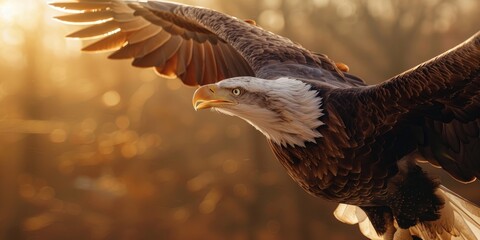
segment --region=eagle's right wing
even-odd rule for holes
[[[349,116],[348,119],[356,119],[347,123],[352,131],[351,135],[368,145],[369,139],[383,149],[378,151],[389,158],[397,159],[385,159],[381,161],[396,161],[416,148],[420,160],[425,160],[444,169],[458,180],[465,182],[472,181],[480,177],[480,31],[468,40],[447,52],[410,70],[398,75],[383,83],[369,87],[359,88],[355,91],[341,89],[332,93],[337,106],[343,106],[345,116],[355,113],[359,116]]]

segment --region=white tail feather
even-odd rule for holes
[[[440,186],[436,194],[445,200],[445,204],[441,211],[441,218],[435,221],[421,223],[407,229],[398,229],[393,236],[381,236],[377,234],[367,216],[359,207],[345,204],[340,204],[335,211],[334,214],[338,220],[348,224],[358,224],[362,234],[371,239],[379,240],[384,239],[405,240],[412,239],[413,234],[425,240],[480,240],[480,208],[472,203],[456,194],[443,186]]]
[[[362,234],[370,239],[377,240],[382,240],[383,238],[379,235],[376,232],[364,211],[358,207],[353,205],[343,204],[339,204],[339,205],[334,212],[334,216],[340,221],[344,223],[353,225],[355,224],[359,224],[359,227]]]

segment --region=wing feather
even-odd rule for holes
[[[78,14],[57,17],[59,20],[76,23],[90,23],[94,25],[68,35],[68,37],[85,39],[100,37],[105,38],[83,49],[87,51],[101,51],[119,49],[109,57],[115,59],[134,58],[133,65],[144,67],[154,67],[160,74],[167,73],[170,77],[174,72],[186,85],[194,85],[210,83],[237,76],[258,76],[272,78],[295,71],[278,71],[273,68],[264,67],[288,61],[297,61],[297,68],[309,67],[331,72],[335,69],[334,65],[325,55],[318,56],[289,40],[230,16],[209,9],[189,6],[173,2],[153,1],[143,1],[82,0],[75,2],[68,2],[51,3],[53,7]],[[161,47],[173,45],[173,49]],[[180,44],[178,37],[182,40]]]
[[[189,65],[188,65],[184,83],[188,85],[195,85],[197,84],[202,85],[201,81],[204,73],[204,51],[203,44],[194,44],[192,48],[192,59]]]
[[[193,71],[195,76],[195,80],[199,85],[203,85],[203,78],[202,80],[205,70],[205,49],[203,44],[196,44],[196,46],[193,50],[192,56],[196,56],[195,57],[188,67],[195,66],[196,71]]]
[[[138,67],[143,67],[160,66],[164,65],[167,61],[169,59],[177,52],[183,42],[182,38],[179,36],[171,36],[170,38],[164,39],[163,43],[158,44],[162,44],[154,50],[146,55],[135,59],[132,64]]]
[[[129,44],[110,55],[109,58],[113,59],[140,58],[145,56],[161,46],[167,42],[171,37],[171,35],[165,31],[162,31],[150,38],[144,41],[132,44]],[[155,65],[150,65],[153,66]]]
[[[203,43],[204,46],[205,62],[208,62],[209,64],[205,66],[204,74],[200,84],[208,82],[213,83],[211,82],[216,82],[217,76],[217,72],[215,58],[212,45],[211,46],[210,42],[206,41],[207,42]]]
[[[118,32],[114,34],[113,34],[95,42],[83,48],[82,51],[93,52],[103,51],[116,50],[124,46],[125,42],[127,38],[127,34],[123,32]]]
[[[121,29],[118,22],[112,21],[102,23],[98,24],[88,27],[67,35],[68,38],[80,38],[84,39],[95,38],[106,36],[107,36]]]
[[[216,62],[217,78],[220,79],[224,79],[226,75],[227,77],[228,75],[228,73],[225,68],[225,67],[221,64],[225,62],[225,58],[221,49],[221,48],[216,47],[218,48],[214,48],[213,51]]]
[[[180,76],[186,72],[187,68],[187,67],[190,63],[192,58],[192,51],[193,41],[190,39],[184,41],[177,54],[177,75]]]
[[[56,16],[55,19],[59,20],[66,23],[79,24],[93,24],[98,22],[107,21],[113,19],[113,13],[110,11],[96,11],[92,12],[87,12],[75,14],[66,15],[60,16]]]
[[[227,73],[227,74],[236,76],[241,74],[242,73],[242,69],[240,65],[235,64],[235,60],[231,52],[232,50],[225,44],[219,44],[219,50],[223,53],[224,59],[227,64],[227,66],[225,69]]]
[[[468,40],[449,51],[385,82],[374,86],[359,88],[355,91],[341,89],[334,91],[338,93],[336,99],[340,105],[344,105],[348,102],[352,108],[347,108],[344,115],[357,120],[348,122],[347,129],[360,129],[354,138],[366,141],[370,139],[396,141],[393,149],[384,148],[382,154],[391,161],[397,160],[413,150],[417,150],[421,159],[441,167],[458,180],[468,182],[480,177],[480,134],[480,72],[480,31]],[[410,132],[407,136],[402,136],[402,132]],[[359,116],[352,116],[353,112]]]
[[[178,55],[176,54],[169,59],[161,69],[161,70],[157,68],[157,71],[160,70],[158,73],[165,76],[170,77],[175,77],[179,75],[176,73],[177,65],[175,65],[179,62],[177,61]]]
[[[96,11],[105,10],[110,7],[111,4],[106,2],[61,2],[63,3],[57,2],[59,3],[50,3],[51,6],[65,12],[78,12],[80,13],[85,12]]]
[[[128,36],[127,41],[129,44],[133,44],[137,43],[142,42],[156,35],[162,31],[162,28],[159,27],[154,25],[150,25],[140,30],[134,32]]]
[[[127,32],[134,32],[139,31],[150,26],[150,23],[144,19],[140,17],[136,17],[131,19],[129,20],[131,21],[120,22],[119,24],[122,31]]]

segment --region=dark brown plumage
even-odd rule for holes
[[[477,34],[462,45],[409,71],[395,77],[382,84],[367,87],[353,88],[332,88],[322,82],[309,82],[320,91],[320,95],[325,99],[326,117],[322,120],[326,123],[320,131],[324,137],[304,151],[294,148],[287,150],[273,145],[276,155],[286,162],[292,162],[292,159],[302,159],[298,162],[305,162],[308,155],[315,154],[311,158],[316,164],[323,183],[311,183],[312,187],[327,183],[336,188],[356,185],[355,181],[364,181],[371,178],[372,189],[366,190],[376,192],[375,186],[383,188],[382,179],[389,177],[396,173],[396,162],[406,155],[411,154],[442,167],[460,181],[469,182],[480,176],[479,157],[478,147],[480,143],[479,133],[480,101],[479,87],[480,81],[480,34]],[[346,184],[342,179],[338,186],[329,184],[325,179],[344,174],[352,174],[346,178],[353,183]],[[309,168],[303,169],[296,165],[290,172],[312,172]],[[359,190],[358,197],[362,199],[366,192]],[[309,150],[316,147],[315,151]]]
[[[188,85],[203,85],[238,76],[253,76],[265,79],[276,79],[280,77],[289,77],[308,83],[322,99],[323,116],[319,119],[324,123],[317,130],[322,136],[303,146],[270,144],[275,155],[295,181],[309,193],[338,202],[360,206],[370,218],[373,225],[380,234],[386,233],[395,221],[404,230],[419,223],[438,219],[445,200],[436,193],[439,184],[427,176],[414,162],[427,161],[444,169],[459,181],[468,182],[480,177],[480,32],[454,49],[378,85],[368,86],[360,79],[342,71],[325,55],[314,53],[289,40],[251,24],[212,10],[173,3],[152,1],[148,2],[90,1],[80,0],[74,3],[52,3],[55,8],[86,11],[80,14],[56,17],[65,22],[98,22],[92,26],[68,35],[76,38],[105,37],[83,49],[87,51],[116,50],[109,58],[116,59],[133,58],[133,65],[140,67],[154,67],[158,73],[172,77],[176,76]]]

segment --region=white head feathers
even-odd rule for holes
[[[324,123],[318,119],[323,115],[321,107],[322,99],[317,96],[317,91],[311,89],[309,85],[301,81],[288,78],[281,78],[274,80],[268,80],[251,77],[238,77],[220,81],[217,85],[221,88],[241,88],[245,90],[244,98],[239,100],[239,104],[215,109],[218,111],[230,115],[238,116],[248,122],[264,134],[267,138],[280,145],[285,146],[299,146],[304,147],[306,142],[316,142],[315,138],[323,136],[316,129]]]

